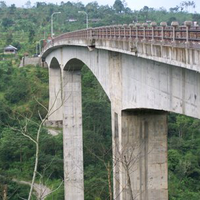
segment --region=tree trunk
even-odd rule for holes
[[[3,200],[7,200],[7,185],[6,183],[3,187]]]

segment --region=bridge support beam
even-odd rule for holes
[[[131,110],[119,112],[118,113],[113,110],[112,115],[113,140],[114,150],[113,152],[114,156],[113,162],[114,168],[114,199],[121,200],[168,200],[168,178],[167,155],[167,116],[166,112],[149,110]]]
[[[64,167],[65,200],[84,200],[84,194],[83,171],[83,150],[82,127],[82,107],[81,80],[81,76],[80,71],[67,71],[63,70],[63,80],[64,97],[63,102],[64,100],[63,113],[63,133]]]

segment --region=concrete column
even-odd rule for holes
[[[56,127],[62,127],[62,103],[63,105],[62,98],[62,86],[61,71],[59,66],[54,68],[49,68],[49,115],[48,120],[46,123],[47,126]]]
[[[114,167],[115,165],[114,174],[114,195],[115,199],[120,200],[168,200],[168,178],[167,155],[167,114],[161,111],[145,110],[133,111],[135,110],[123,111],[120,113],[116,113],[113,108],[112,118],[114,116],[113,123],[114,130],[113,131],[114,155]]]
[[[64,69],[63,74],[64,101],[63,116],[63,133],[64,167],[65,200],[84,200],[84,191],[83,170],[83,150],[82,127],[82,109],[81,80],[81,76],[80,71],[65,71]]]
[[[119,162],[120,152],[119,154],[121,145],[120,139],[121,133],[121,112],[118,112],[112,108],[111,114],[112,120],[112,136],[113,154],[113,199],[118,200],[120,200],[120,195],[122,188],[121,190],[120,173],[120,165],[121,163]]]

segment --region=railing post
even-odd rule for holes
[[[107,26],[102,27],[104,28],[104,39],[106,39],[107,35]]]
[[[102,39],[104,39],[105,35],[105,27],[102,27],[101,32],[102,30],[102,34],[100,35],[102,35]]]
[[[104,35],[103,31],[103,27],[101,27],[100,31],[101,29],[101,38],[103,41],[103,33]]]
[[[111,39],[112,26],[109,26],[108,29],[108,38]]]
[[[142,24],[143,28],[143,41],[146,41],[146,27],[149,25],[146,23],[144,23]]]
[[[171,25],[173,28],[173,38],[172,42],[174,43],[176,39],[176,29],[179,25],[180,24],[176,21],[172,21]]]
[[[185,21],[184,24],[186,27],[186,44],[190,43],[189,42],[189,38],[190,40],[189,35],[189,30],[192,25],[192,22],[190,21]]]
[[[90,28],[90,39],[93,39],[93,28]]]
[[[134,25],[133,24],[129,24],[129,39],[131,42],[132,38],[132,28]]]
[[[122,25],[118,25],[118,29],[119,33],[118,35],[119,41],[121,37],[121,29]]]
[[[105,39],[108,39],[108,26],[105,26]]]
[[[164,42],[164,30],[167,25],[167,23],[165,22],[161,22],[160,25],[162,28],[161,37],[161,41]]]
[[[97,38],[99,41],[100,37],[100,30],[102,29],[98,28],[96,29],[97,31]]]
[[[113,38],[115,41],[116,37],[116,27],[117,26],[113,25]]]
[[[155,28],[157,25],[157,23],[155,22],[151,22],[151,24],[150,24],[152,28],[152,41],[156,40],[155,39],[154,36],[154,32]]]
[[[139,39],[138,34],[138,28],[142,25],[139,23],[137,23],[135,24],[136,28],[136,40],[138,40]]]
[[[95,39],[98,39],[98,29],[96,28],[93,29],[93,34]]]
[[[110,39],[111,33],[111,27],[110,26],[106,27],[108,28],[108,34],[107,32],[108,36],[108,39]]]
[[[100,27],[99,32],[99,37],[102,41],[102,36],[103,38],[102,33],[103,35],[102,27]]]
[[[127,24],[123,24],[124,32],[124,38],[123,36],[124,40],[126,40],[126,28],[128,27]]]

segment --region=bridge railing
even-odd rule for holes
[[[167,22],[161,22],[158,27],[156,22],[153,22],[149,25],[146,23],[141,24],[139,23],[127,25],[128,24],[120,25],[116,25],[92,28],[70,32],[61,35],[55,38],[50,42],[50,46],[54,45],[54,42],[58,42],[64,40],[68,40],[91,39],[101,40],[130,41],[138,41],[150,43],[159,42],[163,43],[167,45],[173,44],[189,44],[197,48],[200,48],[200,26],[193,26],[193,23],[189,21],[185,21],[183,26],[179,26],[178,22],[171,22],[171,26],[167,26]],[[48,45],[44,48],[48,48]]]

